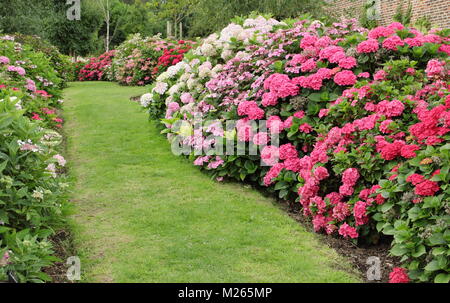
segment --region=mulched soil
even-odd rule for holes
[[[356,245],[350,241],[344,239],[321,234],[317,234],[319,237],[319,241],[334,249],[337,253],[343,256],[350,261],[355,268],[361,273],[361,279],[367,283],[387,283],[389,280],[389,274],[394,267],[401,266],[398,258],[390,256],[389,253],[391,238],[381,238],[377,244],[369,245]],[[313,227],[312,222],[302,214],[299,204],[286,201],[279,201],[282,208],[293,218],[309,231],[315,234]],[[371,255],[380,259],[380,266],[381,280],[377,281],[372,281],[367,279],[367,271],[372,264],[367,264],[368,259]]]
[[[71,256],[76,256],[75,250],[73,246],[72,240],[72,236],[69,232],[65,230],[61,230],[51,237],[50,236],[50,240],[53,244],[54,256],[58,257],[62,262],[56,262],[50,267],[44,269],[43,271],[52,278],[52,283],[75,283],[67,279],[66,274],[68,269],[68,265],[66,265],[66,260]]]
[[[280,199],[274,194],[267,191],[267,188],[261,186],[255,182],[246,182],[246,186],[250,187],[261,192],[265,196],[273,198],[277,201],[277,205],[291,217],[299,223],[308,231],[317,235],[320,242],[328,246],[344,257],[349,260],[356,270],[360,272],[360,277],[363,282],[370,283],[387,283],[389,280],[389,274],[393,268],[401,266],[400,259],[389,254],[392,239],[389,237],[380,237],[377,244],[371,244],[357,245],[350,241],[341,237],[327,235],[316,233],[313,228],[311,220],[303,215],[300,204],[292,201],[288,201]],[[368,260],[371,256],[380,258],[380,269],[381,279],[376,281],[367,279],[367,271],[374,264],[367,264]],[[228,179],[224,182],[236,182],[236,181]]]

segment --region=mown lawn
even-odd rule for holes
[[[147,121],[147,115],[135,104],[129,101],[130,96],[139,95],[145,92],[145,88],[121,87],[113,83],[99,82],[71,83],[65,94],[65,106],[66,130],[68,137],[68,157],[71,173],[76,179],[72,195],[76,210],[73,219],[75,242],[82,261],[82,273],[84,282],[355,282],[360,281],[356,273],[352,272],[350,264],[331,249],[319,243],[315,235],[308,232],[276,206],[275,202],[255,191],[240,184],[223,184],[213,181],[185,160],[172,154],[169,145],[152,124]]]

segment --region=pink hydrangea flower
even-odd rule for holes
[[[427,63],[427,67],[425,71],[428,77],[430,78],[436,76],[440,76],[444,74],[445,68],[444,70],[445,62],[442,62],[436,59],[432,59]]]
[[[278,162],[279,158],[279,151],[278,147],[270,145],[266,146],[265,146],[261,152],[261,158],[264,163],[270,166],[272,166],[276,164]]]
[[[269,141],[269,137],[267,133],[265,132],[260,132],[256,134],[255,134],[253,138],[253,143],[256,145],[266,145]]]
[[[270,116],[267,121],[266,124],[267,124],[267,128],[269,129],[271,133],[280,133],[284,128],[283,122],[280,117],[276,116]]]
[[[394,29],[382,26],[379,26],[369,31],[368,36],[369,38],[376,39],[383,37],[388,37],[394,34],[395,32],[395,30]]]
[[[351,69],[357,65],[357,62],[355,58],[353,57],[347,57],[340,60],[339,61],[339,67],[346,69]]]
[[[384,70],[381,70],[377,71],[374,75],[374,80],[379,81],[385,80],[387,76],[387,74]]]
[[[343,172],[342,178],[342,182],[347,185],[352,186],[354,186],[358,180],[360,176],[360,175],[357,169],[355,168],[349,168]]]
[[[358,44],[357,48],[357,52],[360,53],[370,53],[377,52],[379,48],[379,44],[377,40],[375,39],[368,39]]]
[[[0,56],[0,63],[3,64],[9,64],[10,62],[9,58],[4,56]]]
[[[278,98],[276,94],[272,92],[267,92],[263,94],[262,98],[262,102],[261,104],[265,107],[269,106],[273,106],[277,105],[278,102]]]
[[[389,275],[389,283],[409,283],[410,281],[409,277],[407,273],[406,269],[398,267],[397,267],[393,269],[393,270]]]
[[[266,186],[268,186],[271,184],[272,184],[274,178],[278,177],[278,176],[284,167],[284,164],[282,163],[276,163],[276,164],[271,167],[271,168],[264,177],[263,181]]]
[[[284,144],[279,147],[279,157],[281,160],[285,160],[291,158],[296,158],[298,155],[297,148],[296,150],[295,146],[290,143],[286,144]]]
[[[304,133],[308,133],[307,134],[313,131],[313,128],[308,123],[304,123],[299,126],[299,130]]]
[[[357,228],[352,227],[346,223],[345,223],[340,226],[338,233],[344,237],[345,238],[354,238],[352,239],[358,238],[358,233],[356,229]]]
[[[309,72],[315,69],[316,69],[317,65],[315,60],[311,58],[312,59],[309,59],[305,62],[301,64],[301,71],[304,72]]]
[[[390,126],[393,122],[393,120],[388,119],[381,122],[379,129],[380,127],[380,131],[386,134],[392,133],[392,130],[389,128]]]
[[[320,181],[325,179],[329,177],[329,175],[328,171],[325,167],[319,166],[314,171],[314,177],[318,179]]]
[[[345,71],[338,72],[334,77],[334,82],[339,85],[344,86],[353,85],[356,83],[357,79],[356,75],[351,71],[347,70],[343,70]]]
[[[185,104],[192,103],[196,102],[195,101],[191,94],[186,92],[184,93],[180,96],[180,98],[181,102]]]
[[[399,36],[395,35],[388,38],[383,41],[382,45],[384,48],[396,51],[398,46],[403,46],[404,44],[404,42]]]

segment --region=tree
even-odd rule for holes
[[[53,19],[48,24],[46,28],[47,37],[48,37],[51,43],[58,47],[61,52],[67,54],[74,56],[80,55],[83,56],[96,52],[97,48],[98,34],[101,25],[102,17],[91,1],[81,1],[81,20],[68,20],[66,14],[67,7],[66,1],[54,0],[53,6],[56,13]]]
[[[158,12],[157,14],[160,20],[167,20],[173,24],[174,32],[174,36],[177,36],[177,29],[182,22],[192,13],[192,9],[199,4],[200,0],[165,0],[161,1],[153,1],[153,6]]]
[[[275,19],[280,19],[296,17],[305,13],[310,13],[314,16],[320,16],[322,12],[322,6],[324,2],[321,0],[213,0],[198,0],[195,5],[190,10],[191,16],[189,32],[191,36],[203,36],[222,28],[228,24],[233,17],[238,16],[246,16],[253,12],[258,12],[264,14],[271,14]]]
[[[119,28],[121,24],[127,15],[130,6],[120,1],[116,0],[94,0],[102,12],[103,20],[106,30],[104,39],[104,43],[106,52],[110,51],[110,45],[112,41],[116,35]],[[115,29],[111,32],[112,25]]]
[[[53,18],[55,13],[52,8],[53,0],[28,1],[29,0],[2,0],[0,3],[0,31],[7,33],[19,33],[31,35],[45,36],[45,26],[49,19]]]

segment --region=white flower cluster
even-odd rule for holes
[[[149,93],[145,93],[147,94],[142,95],[140,99],[140,103],[142,107],[148,107],[151,103],[153,100],[153,94]]]
[[[161,95],[165,93],[167,91],[168,87],[168,83],[164,82],[162,82],[158,81],[152,91],[153,92],[155,92]]]
[[[218,75],[223,69],[223,65],[217,63],[221,59],[228,60],[234,57],[243,60],[250,55],[242,51],[237,52],[237,46],[234,41],[240,42],[245,45],[250,43],[250,40],[264,41],[267,33],[273,30],[274,26],[283,24],[275,20],[262,17],[257,18],[245,20],[243,25],[232,23],[222,30],[219,34],[215,33],[204,39],[197,48],[193,49],[191,53],[195,57],[190,60],[186,58],[181,62],[171,67],[159,76],[152,92],[159,95],[158,98],[154,96],[154,100],[163,99],[168,108],[171,103],[176,102],[181,106],[177,111],[181,113],[196,113],[200,112],[204,113],[215,108],[208,104],[208,99],[212,97],[205,84]],[[171,118],[176,111],[167,109],[166,118]]]

